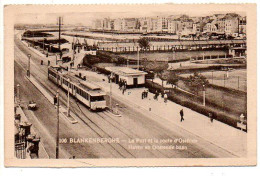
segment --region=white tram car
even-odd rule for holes
[[[92,110],[103,110],[107,108],[106,101],[104,97],[107,94],[103,91],[102,91],[100,87],[90,82],[86,81],[80,81],[76,78],[72,76],[60,72],[57,70],[61,67],[54,67],[50,66],[48,69],[48,79],[65,89],[67,91],[69,86],[69,90],[70,94],[80,101]]]

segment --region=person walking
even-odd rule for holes
[[[155,100],[158,100],[158,91],[156,90],[155,94],[154,98],[155,96]]]
[[[182,108],[180,111],[181,121],[180,119],[181,122],[184,121],[184,113]]]
[[[146,90],[145,93],[145,98],[149,97],[148,96],[148,90]]]
[[[142,99],[146,98],[145,97],[145,92],[143,90],[142,95]]]
[[[164,102],[167,103],[167,100],[168,96],[166,92],[164,95]]]
[[[123,89],[122,93],[124,96],[124,94],[126,90],[126,86],[124,86]]]

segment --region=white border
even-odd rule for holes
[[[64,1],[52,0],[39,1],[33,0],[1,0],[1,9],[0,20],[1,24],[0,39],[0,62],[0,84],[1,82],[0,91],[1,95],[0,104],[0,146],[0,175],[13,175],[30,176],[35,174],[42,175],[56,175],[60,174],[67,175],[94,175],[105,174],[107,175],[111,173],[109,171],[114,175],[133,175],[137,174],[144,175],[162,175],[166,174],[175,175],[197,175],[204,176],[202,175],[218,176],[233,175],[237,176],[244,175],[259,175],[260,171],[260,166],[254,167],[219,167],[187,168],[180,167],[168,168],[129,168],[113,168],[85,169],[62,169],[30,168],[4,168],[4,153],[3,149],[4,131],[3,119],[4,115],[4,95],[3,91],[4,87],[3,77],[4,73],[3,66],[4,68],[3,49],[3,5],[6,4],[68,4],[85,4],[89,3],[91,4],[106,3],[110,3],[114,4],[119,3],[178,3],[242,3],[257,3],[257,0],[231,0],[227,1],[221,0],[196,0],[198,1],[186,0],[177,1],[169,0],[115,0],[111,1],[103,0],[68,0]],[[257,41],[259,41],[259,36],[257,36]],[[260,126],[259,119],[257,125]],[[257,9],[259,11],[259,3]],[[257,148],[259,152],[259,144]],[[256,75],[259,77],[259,73]],[[259,94],[258,96],[257,96],[259,101]],[[259,134],[258,136],[258,142],[259,140]],[[259,63],[256,64],[259,66]],[[259,14],[257,17],[259,18]],[[258,24],[257,27],[258,30]],[[259,161],[259,155],[258,158]]]

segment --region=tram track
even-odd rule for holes
[[[70,100],[70,103],[74,103],[73,104],[78,106],[79,110],[85,118],[82,118],[77,111],[71,111],[75,114],[76,114],[79,119],[101,138],[111,138],[113,137],[108,134],[101,128],[90,118],[83,112],[77,102],[71,102]],[[119,148],[118,148],[112,144],[108,144],[114,149],[112,150],[116,151],[121,157],[126,158],[134,158],[135,156],[131,153],[123,146],[120,144],[116,144],[121,147]],[[54,96],[56,95],[56,91],[55,91],[44,84],[43,84],[41,79],[32,72],[31,73],[42,87],[46,90],[52,95]],[[65,104],[66,106],[66,102],[64,94],[60,94],[61,98],[60,100],[64,106]],[[27,65],[23,62],[19,62],[22,66],[24,69],[26,66]],[[43,70],[44,69],[39,69],[39,71],[44,72],[47,76],[47,71]],[[22,53],[19,53],[20,57],[24,57],[20,54]],[[56,86],[58,86],[53,83],[52,84]],[[73,109],[75,108],[74,106]],[[34,65],[33,63],[32,65]],[[39,73],[38,71],[37,73]],[[73,98],[74,100],[74,97]]]
[[[91,131],[99,137],[116,137],[120,136],[124,139],[128,139],[139,138],[144,139],[153,137],[158,139],[162,139],[166,138],[170,139],[174,139],[177,137],[184,137],[178,130],[176,134],[164,129],[162,131],[162,127],[157,125],[155,119],[148,123],[147,119],[135,118],[139,113],[142,117],[143,115],[139,111],[135,112],[131,111],[135,108],[131,107],[123,110],[123,113],[127,115],[126,120],[119,122],[118,123],[117,118],[109,116],[106,112],[101,112],[95,113],[91,112],[82,104],[77,102],[77,101],[74,97],[70,99],[70,101],[73,113],[77,115],[80,122],[86,125]],[[178,157],[184,158],[189,157],[193,158],[198,157],[202,158],[206,156],[211,156],[202,148],[189,144],[189,146],[193,149],[184,151],[178,150],[171,151],[163,150],[156,150],[152,152],[148,150],[139,151],[139,153],[128,148],[126,143],[120,144],[101,144],[105,149],[109,151],[114,157],[125,158],[143,158],[144,153],[148,154],[144,156],[151,158],[164,158],[169,157],[173,158]],[[29,53],[31,54],[32,66],[36,68],[31,73],[43,88],[52,95],[55,96],[58,86],[49,80],[47,78],[48,70],[47,72],[48,65],[39,65],[42,59],[36,52],[32,51],[28,48],[19,40],[15,38],[15,45],[16,49],[21,51],[15,53],[20,58],[18,63],[22,63],[23,68],[27,68],[27,58],[26,54]],[[67,104],[67,96],[65,91],[60,91],[60,98],[62,106]],[[115,101],[123,103],[119,100],[115,97]],[[128,120],[132,123],[127,124]],[[18,41],[19,45],[16,45]]]
[[[85,124],[94,132],[100,137],[103,137],[105,135],[108,137],[112,137],[110,135],[106,134],[104,134],[102,135],[102,132],[105,133],[106,132],[102,129],[92,120],[80,109],[80,105],[78,105],[78,103],[69,101],[72,103],[77,106],[78,106],[78,109],[84,117],[83,119],[78,112],[74,111],[71,111],[76,114],[81,121]],[[38,70],[37,74],[31,73],[36,79],[44,88],[46,90],[54,96],[56,95],[56,91],[52,89],[48,88],[51,87],[53,87],[54,84],[58,89],[58,86],[48,80],[47,82],[42,83],[42,80],[38,74],[41,72],[41,74],[46,75],[47,75],[47,67],[46,69],[42,69],[42,68]],[[108,123],[114,128],[128,137],[129,139],[140,138],[142,138],[135,134],[131,134],[132,136],[130,137],[126,132],[122,131],[122,127],[121,129],[119,122],[118,125],[115,125],[115,123],[110,122],[106,120],[106,118],[98,113],[96,115],[100,116],[102,119]],[[168,156],[158,150],[155,150],[159,152],[159,155],[154,153],[155,152],[147,151],[150,153],[154,156],[157,157],[171,157],[169,156]],[[62,99],[61,100],[62,104],[66,106],[67,102],[65,99],[68,97],[65,94],[65,93],[60,94],[60,95]],[[126,148],[121,145],[120,146],[129,154],[126,154],[131,156],[129,157],[133,157],[135,156],[126,149]],[[120,153],[115,147],[111,146],[121,157],[125,157],[125,156],[122,152]],[[33,62],[32,61],[32,66],[33,64],[36,68],[38,66]],[[23,63],[23,67],[26,68],[26,63],[22,62]],[[97,132],[97,129],[94,128],[99,128],[101,131]],[[36,60],[37,56],[36,58],[31,58],[34,60]],[[47,86],[45,84],[53,84]],[[24,57],[21,55],[20,53],[20,57]],[[90,123],[94,126],[89,125]],[[40,58],[38,61],[39,61],[40,64]],[[75,109],[74,106],[73,109]],[[86,121],[87,119],[88,121],[88,122]],[[73,98],[75,101],[74,97]]]

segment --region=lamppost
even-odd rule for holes
[[[138,59],[137,64],[137,68],[139,71],[139,62],[140,58],[139,53],[139,48],[137,46],[137,55]]]
[[[31,55],[30,54],[26,55],[28,56],[28,63],[27,76],[30,77],[30,59]]]
[[[70,89],[69,85],[70,79],[68,79],[68,94],[67,107],[67,115],[69,118],[70,114],[70,103],[69,99],[70,95],[69,97],[70,93]]]
[[[54,98],[54,104],[58,105],[57,106],[57,131],[56,135],[57,133],[56,138],[56,159],[60,158],[59,157],[59,92],[57,89],[57,93],[55,97]]]
[[[113,76],[111,72],[110,79],[110,109],[112,112],[112,82]]]
[[[203,105],[204,107],[206,102],[204,101],[206,101],[206,97],[204,96],[206,96],[205,91],[206,91],[205,86],[203,83]]]
[[[19,91],[20,86],[21,85],[17,84],[17,101],[20,106],[20,89]]]
[[[57,64],[57,54],[55,54],[56,58],[56,66]]]

